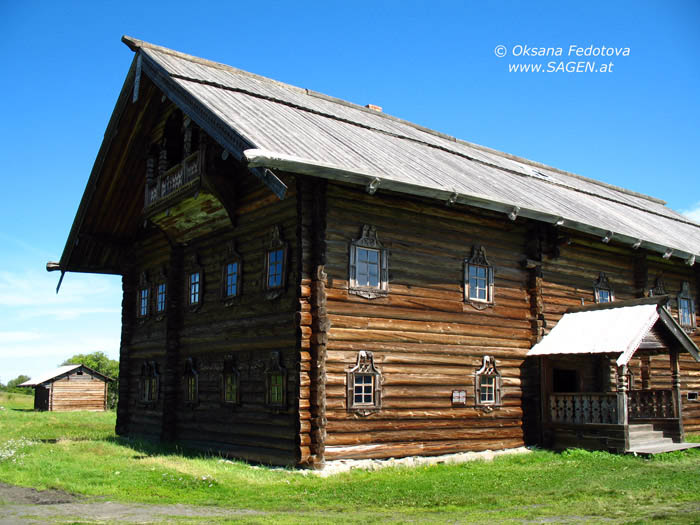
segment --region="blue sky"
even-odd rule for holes
[[[58,276],[44,271],[46,261],[59,259],[104,132],[133,55],[119,40],[125,34],[358,103],[381,105],[386,112],[451,135],[664,199],[673,208],[700,219],[700,176],[696,155],[700,141],[700,5],[696,0],[667,2],[449,2],[445,1],[357,2],[151,2],[122,0],[118,2],[0,2],[2,124],[0,128],[0,156],[4,196],[0,217],[0,381],[4,383],[20,374],[34,375],[58,365],[73,354],[101,350],[116,359],[119,347],[121,278],[68,273],[58,297],[54,292]],[[544,64],[552,61],[614,62],[610,73],[509,73],[508,64]],[[568,57],[569,46],[629,48],[629,57]],[[512,56],[517,46],[562,48],[563,57]],[[499,59],[493,50],[505,45],[507,55]]]

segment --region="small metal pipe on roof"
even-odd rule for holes
[[[517,217],[520,212],[520,207],[516,206],[515,205],[508,215],[508,217],[511,221],[515,221]]]
[[[611,231],[608,231],[602,239],[602,242],[606,244],[608,244],[614,235],[615,234]]]

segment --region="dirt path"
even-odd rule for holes
[[[246,516],[264,515],[264,513],[252,510],[226,509],[176,504],[172,505],[128,504],[105,501],[91,501],[57,490],[38,491],[31,488],[19,487],[0,483],[0,525],[33,524],[44,524],[49,521],[55,523],[101,523],[136,523],[140,524],[167,523],[175,519],[200,518],[204,524],[211,518],[211,523],[223,518],[232,520]]]

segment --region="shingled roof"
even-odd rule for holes
[[[140,76],[145,75],[194,121],[283,199],[286,188],[273,172],[279,170],[365,185],[371,189],[387,190],[502,212],[512,217],[526,217],[593,234],[632,246],[684,259],[691,265],[700,254],[700,226],[666,206],[663,201],[531,161],[460,140],[377,111],[249,73],[232,67],[191,56],[125,36],[122,40],[137,54],[121,95],[131,90],[137,98]],[[60,264],[62,270],[69,269],[70,238]],[[80,211],[70,235],[76,236],[81,222]],[[88,187],[99,177],[99,169],[94,169]],[[113,116],[110,127],[119,120]]]

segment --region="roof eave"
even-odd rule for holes
[[[61,272],[72,271],[81,271],[71,266],[70,258],[78,241],[78,237],[83,224],[88,207],[91,203],[101,175],[104,162],[113,140],[117,133],[119,121],[126,108],[132,94],[136,72],[137,57],[134,57],[131,65],[105,132],[104,137],[92,169],[82,198],[63,251],[58,267]]]
[[[380,174],[359,170],[350,170],[333,164],[299,158],[294,156],[260,149],[248,149],[243,152],[248,166],[278,169],[294,173],[303,174],[336,181],[366,186],[374,191],[379,188],[417,196],[431,198],[445,202],[463,204],[493,211],[501,212],[507,215],[519,216],[567,228],[605,238],[611,233],[616,242],[631,246],[635,249],[643,248],[667,257],[673,256],[690,264],[700,255],[650,241],[615,232],[560,216],[521,207],[514,203],[495,201],[483,195],[471,194],[463,194],[391,180]]]

